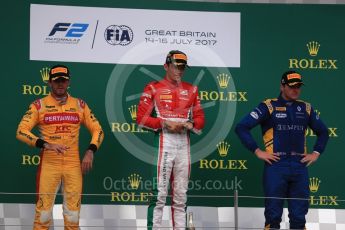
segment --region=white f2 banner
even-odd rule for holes
[[[171,50],[181,50],[188,55],[190,66],[231,67],[240,67],[240,12],[215,12],[156,10],[128,9],[89,7],[66,6],[31,4],[30,15],[30,60],[59,61],[75,62],[159,65],[163,65],[165,55]]]

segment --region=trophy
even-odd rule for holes
[[[188,220],[187,229],[190,230],[195,230],[195,227],[193,221],[193,213],[191,212],[189,212],[188,216]]]

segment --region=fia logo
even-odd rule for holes
[[[134,35],[132,29],[129,27],[125,25],[112,25],[107,27],[104,33],[104,37],[107,42],[108,43],[112,45],[118,45],[125,46],[130,44],[133,40]]]

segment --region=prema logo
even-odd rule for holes
[[[115,46],[115,45],[119,45],[124,46],[129,45],[133,40],[134,35],[132,29],[129,27],[125,25],[112,25],[107,27],[104,33],[104,37],[107,42],[108,43]]]

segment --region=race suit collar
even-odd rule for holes
[[[287,100],[283,98],[281,92],[278,97],[278,100],[281,104],[286,105],[291,105],[296,101],[294,100]]]
[[[61,98],[57,98],[52,95],[52,93],[49,93],[49,95],[57,104],[62,105],[66,104],[70,96],[67,92],[67,95],[65,97]]]
[[[169,87],[179,87],[181,84],[181,82],[177,83],[173,81],[170,80],[165,76],[163,80],[165,84],[166,83]]]

